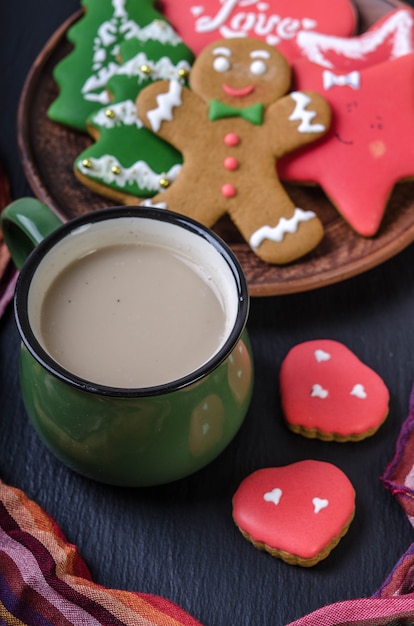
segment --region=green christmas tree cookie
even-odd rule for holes
[[[67,38],[73,45],[73,50],[56,65],[53,76],[59,87],[59,95],[47,110],[50,119],[81,131],[86,131],[86,120],[96,109],[109,103],[106,84],[119,68],[119,45],[125,40],[136,38],[144,43],[152,38],[152,32],[157,21],[163,19],[160,13],[154,8],[155,0],[82,0],[82,5],[85,10],[84,15],[68,30]]]
[[[161,79],[186,81],[193,59],[193,54],[177,36],[169,24],[158,19],[151,27],[151,37],[144,43],[135,37],[120,45],[119,57],[122,62],[115,73],[109,80],[106,87],[110,102],[88,117],[86,125],[95,142],[78,156],[74,164],[74,171],[79,180],[93,190],[120,203],[137,203],[137,197],[151,197],[170,184],[181,170],[182,156],[177,150],[144,127],[137,116],[135,101],[140,90],[152,82]]]

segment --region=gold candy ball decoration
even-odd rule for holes
[[[148,75],[150,75],[152,71],[151,67],[149,65],[145,64],[144,64],[140,66],[140,71],[145,74]]]
[[[161,176],[159,183],[160,187],[165,189],[165,188],[169,187],[171,183],[170,183],[169,179],[165,176]]]

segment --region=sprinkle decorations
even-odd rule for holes
[[[96,141],[78,156],[74,164],[74,172],[79,180],[104,196],[123,203],[134,202],[137,197],[148,198],[166,188],[175,180],[182,165],[182,158],[180,153],[170,145],[160,140],[145,128],[137,115],[135,99],[141,89],[156,80],[165,79],[181,87],[183,79],[179,77],[188,75],[192,60],[192,54],[184,44],[174,41],[174,45],[167,43],[161,45],[159,41],[149,41],[144,43],[136,38],[132,38],[119,45],[119,66],[117,71],[108,82],[106,87],[112,98],[110,106],[101,107],[88,117],[87,123],[88,131]],[[86,168],[82,165],[88,160],[93,166]],[[144,71],[146,67],[151,68],[150,72]],[[167,24],[163,32],[170,28]],[[160,28],[161,21],[156,28]]]
[[[294,346],[283,360],[279,375],[280,383],[282,409],[287,426],[294,432],[310,438],[317,438],[327,441],[358,441],[374,434],[385,420],[388,413],[389,392],[379,375],[360,361],[354,353],[341,343],[325,339],[305,342]]]
[[[124,41],[135,40],[143,46],[149,45],[153,48],[155,43],[160,47],[164,46],[173,47],[183,45],[176,32],[158,11],[154,9],[152,1],[140,0],[139,4],[131,0],[102,0],[98,3],[94,0],[81,0],[86,13],[69,30],[67,36],[73,47],[72,52],[59,62],[54,71],[54,77],[59,86],[59,95],[48,109],[48,115],[52,120],[81,131],[87,131],[86,120],[98,107],[109,103],[110,99],[106,86],[108,82],[120,69],[119,56],[119,47]]]
[[[99,181],[103,181],[108,184],[115,182],[116,177],[117,188],[126,188],[134,183],[150,192],[156,192],[165,185],[160,184],[162,180],[174,181],[177,177],[181,169],[181,165],[175,165],[162,177],[151,169],[145,161],[139,161],[128,167],[123,167],[120,162],[110,155],[104,155],[99,158],[82,159],[77,165],[80,173],[87,175],[91,179],[95,179]]]

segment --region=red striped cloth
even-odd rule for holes
[[[288,625],[291,626],[414,626],[414,542],[399,561],[382,586],[372,597],[340,602],[324,607]],[[403,508],[414,527],[414,386],[409,403],[409,413],[403,425],[397,441],[394,457],[384,472],[382,479],[385,485],[392,493]]]
[[[200,626],[200,623],[172,602],[154,595],[107,589],[93,582],[87,567],[75,547],[68,543],[58,526],[45,512],[21,491],[6,485],[0,481],[0,624],[8,626],[158,626]]]

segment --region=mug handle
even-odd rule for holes
[[[4,240],[13,260],[17,268],[21,269],[27,257],[43,239],[57,228],[63,224],[62,220],[46,205],[37,199],[30,197],[26,197],[17,200],[8,205],[1,213],[0,222]]]

